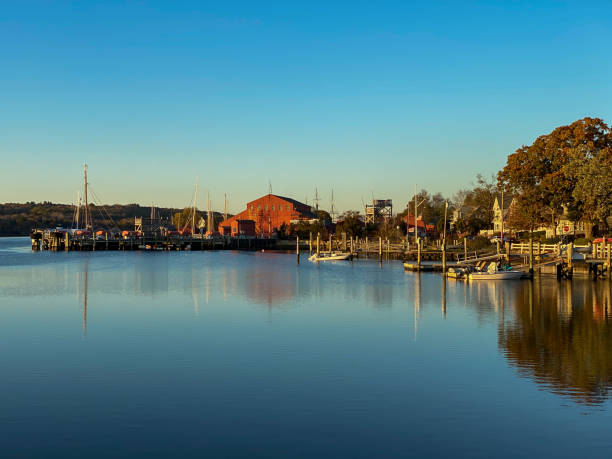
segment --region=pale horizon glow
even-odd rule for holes
[[[117,1],[72,3],[33,1],[0,4],[2,50],[0,133],[0,202],[48,201],[73,204],[82,183],[82,166],[88,164],[89,182],[104,204],[134,204],[181,208],[190,204],[198,176],[200,208],[204,208],[208,191],[215,211],[222,211],[225,192],[231,214],[243,210],[247,202],[266,194],[271,181],[273,193],[311,204],[317,187],[322,209],[329,209],[333,189],[336,210],[363,210],[362,200],[393,199],[395,213],[404,209],[416,185],[449,198],[460,189],[472,186],[477,174],[496,174],[512,151],[557,127],[590,115],[612,123],[612,4],[608,2],[457,2],[443,3],[383,2],[379,3],[311,2],[304,4],[236,2],[204,5],[200,2]]]

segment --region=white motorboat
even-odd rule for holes
[[[314,254],[309,257],[309,260],[314,262],[325,261],[336,261],[349,260],[352,258],[352,254],[349,252],[343,253],[345,252],[337,252],[331,253],[321,253],[318,255]]]
[[[505,280],[520,279],[525,274],[521,271],[514,270],[508,269],[500,269],[499,264],[495,262],[491,262],[488,266],[486,270],[472,272],[468,275],[470,280]]]

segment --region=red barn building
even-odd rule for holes
[[[279,229],[283,224],[288,225],[293,221],[306,220],[311,220],[315,217],[310,206],[304,204],[293,199],[271,194],[262,197],[248,203],[246,209],[238,214],[224,221],[219,224],[219,232],[224,235],[239,235],[240,233],[234,234],[234,229],[239,227],[235,222],[240,221],[243,225],[247,225],[246,221],[250,221],[254,222],[254,231],[255,235],[268,237]]]

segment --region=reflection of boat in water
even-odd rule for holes
[[[314,262],[325,261],[337,261],[348,260],[352,259],[352,254],[349,252],[343,253],[345,252],[334,252],[332,253],[322,253],[318,255],[314,254],[309,257],[309,260]]]
[[[521,271],[501,268],[498,263],[494,262],[490,262],[486,270],[477,271],[469,273],[469,280],[507,280],[520,279],[525,274]]]

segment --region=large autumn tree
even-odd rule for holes
[[[580,180],[585,181],[585,175],[578,173],[578,167],[591,160],[609,152],[612,145],[609,127],[601,119],[587,117],[565,126],[558,127],[550,133],[537,138],[532,145],[522,146],[508,157],[506,166],[498,175],[499,184],[516,196],[510,223],[527,225],[524,229],[534,229],[541,224],[550,222],[555,229],[564,206],[582,210],[576,201],[575,190]]]

